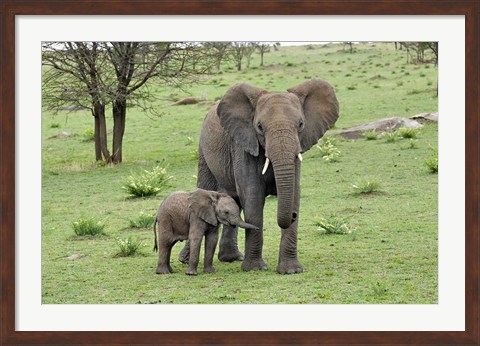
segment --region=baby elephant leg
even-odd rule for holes
[[[158,274],[169,274],[174,272],[170,264],[171,250],[174,244],[168,240],[161,234],[159,234],[159,257],[156,272]]]
[[[188,264],[189,263],[190,251],[190,242],[187,240],[183,248],[180,253],[178,258],[180,262],[184,264]]]
[[[190,238],[190,250],[189,267],[186,272],[187,275],[197,275],[197,266],[198,268],[200,249],[202,240],[202,236],[196,236]]]
[[[215,267],[213,265],[213,260],[214,254],[218,240],[218,227],[213,230],[212,230],[205,235],[205,244],[204,267],[204,272],[212,273],[216,271]]]

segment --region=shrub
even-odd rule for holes
[[[104,234],[104,230],[105,226],[102,222],[98,221],[93,218],[84,218],[86,219],[81,218],[71,224],[74,232],[77,236],[94,236],[100,234]]]
[[[380,183],[376,181],[372,180],[367,180],[357,184],[352,184],[352,186],[354,190],[354,195],[362,195],[371,194],[375,192],[379,192],[380,190]]]
[[[89,128],[84,131],[82,135],[83,139],[83,141],[87,142],[95,140],[94,139],[94,130],[91,128]]]
[[[136,239],[135,240],[130,237],[129,237],[125,240],[118,238],[117,239],[117,244],[119,247],[119,252],[114,256],[117,257],[126,257],[133,256],[140,253],[139,252],[140,248],[144,245],[140,240]]]
[[[366,140],[376,140],[378,137],[378,135],[376,131],[375,130],[371,130],[369,131],[365,131],[363,134],[363,135]]]
[[[408,145],[403,149],[417,149],[418,147],[417,143],[418,141],[411,138],[408,143]]]
[[[397,132],[400,137],[403,138],[408,139],[412,139],[417,138],[418,130],[414,128],[400,128]]]
[[[348,234],[352,234],[353,228],[347,224],[345,220],[334,216],[327,219],[323,218],[322,217],[319,221],[315,222],[315,226],[317,226],[319,231],[325,232],[327,234],[342,234],[340,235]]]
[[[384,133],[382,137],[384,138],[386,142],[391,143],[393,143],[397,141],[398,140],[398,136],[396,132],[394,131],[390,132],[388,132]]]
[[[433,154],[425,160],[425,163],[430,173],[438,173],[438,154],[436,150]]]
[[[330,137],[324,137],[316,146],[322,156],[323,159],[328,162],[337,162],[339,157],[341,153],[340,151],[335,145],[336,140],[334,138]]]
[[[166,187],[167,183],[172,177],[167,175],[166,169],[158,166],[151,171],[144,170],[142,174],[134,175],[129,176],[126,181],[122,187],[131,197],[144,197],[155,196],[162,190]]]
[[[60,123],[56,122],[50,124],[50,128],[58,128],[60,127]]]
[[[136,218],[132,219],[129,220],[129,227],[132,228],[149,228],[153,226],[153,223],[155,219],[155,215],[146,214],[142,211]]]
[[[196,148],[192,150],[191,149],[190,154],[191,158],[196,161],[197,159],[198,161],[198,148]]]

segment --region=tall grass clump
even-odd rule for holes
[[[105,234],[104,233],[105,224],[100,221],[96,220],[93,218],[82,218],[75,221],[71,224],[74,232],[77,236],[93,236],[101,234]]]
[[[315,221],[315,226],[317,226],[319,231],[325,232],[327,234],[342,234],[340,235],[348,234],[352,234],[353,228],[349,225],[348,225],[346,221],[338,217],[332,216],[327,219],[323,218],[316,222]]]
[[[94,140],[94,130],[91,128],[89,128],[84,131],[82,135],[84,143],[85,142],[89,142]]]
[[[118,238],[117,239],[117,244],[119,248],[119,250],[115,255],[115,257],[128,257],[133,256],[139,254],[139,252],[140,248],[144,245],[141,241],[137,239],[133,239],[129,237],[125,240]]]
[[[405,139],[413,139],[417,138],[418,134],[418,130],[414,128],[399,128],[401,129],[397,130],[398,136]]]
[[[398,139],[398,135],[396,131],[390,131],[392,132],[387,132],[382,135],[383,139],[388,143],[395,143]]]
[[[155,219],[155,215],[146,214],[142,211],[137,217],[129,220],[129,227],[132,228],[148,228],[152,227]]]
[[[334,138],[330,137],[323,137],[320,142],[316,146],[316,147],[319,151],[323,159],[328,162],[337,162],[341,153],[340,151],[335,145],[336,140]]]
[[[438,173],[438,153],[436,150],[432,155],[425,160],[425,163],[429,172],[433,174],[436,173]]]
[[[362,195],[366,195],[371,194],[376,192],[380,192],[381,187],[379,182],[374,180],[366,180],[356,184],[352,184],[352,187],[354,191],[353,194],[357,196]]]
[[[375,130],[371,130],[369,131],[365,131],[363,134],[363,135],[366,140],[376,140],[378,137],[378,135],[376,131]]]
[[[167,182],[173,177],[168,175],[166,169],[159,166],[157,166],[152,169],[152,171],[144,170],[143,173],[129,176],[126,181],[122,187],[127,193],[130,197],[148,197],[157,195],[161,191],[167,186]]]

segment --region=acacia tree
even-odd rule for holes
[[[187,81],[191,84],[199,74],[207,73],[212,63],[211,54],[197,44],[179,43],[108,42],[101,43],[68,42],[44,43],[43,56],[43,64],[47,66],[43,76],[43,104],[46,109],[57,110],[60,105],[70,105],[75,104],[92,111],[95,118],[95,144],[96,160],[104,160],[108,163],[122,163],[122,147],[126,121],[127,108],[135,106],[154,111],[151,105],[155,98],[148,88],[149,80],[158,80],[164,85],[178,85]],[[105,118],[105,109],[107,104],[111,104],[114,124],[112,154],[108,151]]]
[[[222,70],[221,69],[221,63],[227,58],[229,54],[229,50],[231,47],[231,42],[206,42],[203,44],[203,48],[212,50],[215,57],[215,68],[217,72]]]
[[[270,52],[270,50],[271,44],[267,42],[259,42],[256,47],[260,55],[260,66],[264,66],[264,54]]]
[[[105,116],[105,107],[109,100],[107,91],[109,83],[106,64],[105,53],[97,42],[45,42],[43,46],[42,64],[47,66],[42,79],[43,108],[57,111],[66,105],[76,109],[90,109],[94,119],[95,160],[102,160],[102,154],[106,158],[110,157],[107,145],[107,136]]]

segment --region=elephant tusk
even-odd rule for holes
[[[268,158],[266,158],[265,164],[262,171],[262,175],[264,175],[266,172],[268,168],[270,162]]]
[[[300,152],[298,155],[298,159],[300,160],[301,163],[303,160],[303,158]]]

